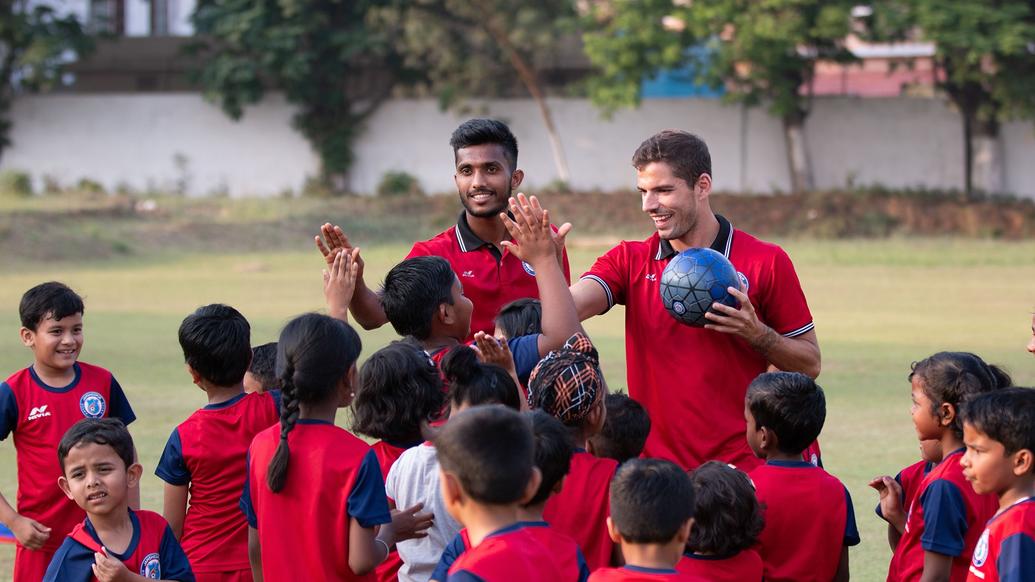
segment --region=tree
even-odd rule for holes
[[[618,108],[639,105],[642,80],[670,68],[693,67],[699,82],[725,88],[727,101],[753,105],[765,104],[783,123],[792,186],[795,191],[812,190],[813,183],[804,128],[812,103],[812,84],[817,60],[849,62],[855,58],[842,44],[850,29],[851,0],[686,0],[598,1],[592,3],[589,18],[593,30],[584,35],[586,53],[600,72],[589,84],[591,98],[608,113]]]
[[[21,92],[47,90],[60,83],[63,67],[75,58],[89,53],[93,46],[92,39],[84,32],[75,15],[59,15],[49,6],[35,5],[27,0],[0,0],[0,155],[11,142],[9,137],[12,123],[9,117],[14,99]]]
[[[969,195],[975,191],[1000,192],[1004,189],[1004,172],[999,132],[1001,122],[1011,118],[1035,118],[1035,2],[1028,0],[894,0],[874,4],[869,28],[875,37],[886,40],[917,38],[933,42],[936,46],[934,61],[939,86],[960,113],[963,133],[964,190]]]

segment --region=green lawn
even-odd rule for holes
[[[871,513],[876,497],[864,484],[876,474],[894,472],[918,458],[917,444],[908,415],[909,391],[906,379],[910,363],[940,349],[972,350],[1010,369],[1019,384],[1035,385],[1035,359],[1024,352],[1035,298],[1035,242],[1014,243],[939,239],[875,241],[788,241],[784,243],[797,266],[815,318],[823,354],[822,384],[827,391],[830,410],[821,441],[827,468],[850,486],[864,543],[851,552],[855,580],[883,580],[889,556],[882,523]],[[140,420],[132,428],[145,469],[142,500],[146,508],[160,510],[161,484],[151,473],[171,428],[204,402],[203,395],[188,382],[175,336],[180,320],[201,303],[226,302],[238,307],[252,322],[254,343],[274,340],[282,323],[299,312],[321,309],[320,261],[313,252],[301,250],[289,253],[234,255],[196,254],[116,262],[8,267],[0,272],[0,369],[5,374],[31,363],[31,356],[18,340],[17,302],[24,289],[47,279],[62,279],[86,296],[86,360],[112,369],[126,390]],[[587,324],[600,349],[612,389],[624,386],[624,339],[620,309]],[[370,280],[376,280],[407,251],[402,245],[365,250]],[[0,489],[12,500],[16,479],[13,447],[8,440],[0,446]],[[607,247],[573,245],[572,268],[577,274]],[[367,354],[394,337],[388,328],[363,335]],[[0,546],[0,579],[9,580],[13,547]]]

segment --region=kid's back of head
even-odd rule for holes
[[[58,445],[58,460],[64,474],[66,470],[66,460],[72,450],[78,447],[93,444],[109,446],[124,463],[123,471],[134,464],[134,444],[131,436],[125,425],[121,420],[114,418],[84,418],[73,425],[64,435]]]
[[[517,386],[512,377],[501,367],[480,362],[475,351],[468,346],[460,345],[451,349],[441,362],[441,369],[449,384],[449,400],[454,410],[459,408],[489,404],[502,404],[514,410],[520,410],[520,399]]]
[[[557,418],[566,426],[576,429],[586,429],[595,406],[603,411],[603,400],[606,390],[597,352],[588,338],[580,333],[574,336],[560,349],[551,352],[536,365],[529,378],[528,389],[529,406],[534,409],[540,409]],[[600,421],[605,417],[601,413]]]
[[[433,321],[442,304],[454,305],[452,292],[456,277],[450,265],[445,259],[435,256],[419,256],[404,260],[389,270],[385,278],[381,294],[381,302],[387,318],[397,333],[402,336],[411,336],[419,340],[424,340],[431,336]]]
[[[929,399],[935,412],[944,404],[949,404],[957,411],[950,428],[958,438],[962,438],[963,428],[959,412],[966,401],[978,395],[1011,385],[1012,381],[1008,373],[996,366],[989,365],[977,355],[967,352],[939,352],[912,365],[909,378],[912,383],[917,383]]]
[[[252,348],[252,359],[245,376],[246,390],[257,392],[266,392],[280,389],[280,383],[276,373],[277,342],[270,342]]]
[[[795,372],[771,372],[759,375],[749,386],[746,397],[747,407],[754,419],[756,429],[766,428],[776,436],[778,450],[783,454],[798,455],[817,439],[824,425],[826,412],[824,392],[810,376]]]
[[[46,319],[60,320],[72,315],[84,313],[84,302],[78,294],[66,285],[55,280],[37,285],[25,292],[20,300],[19,313],[22,327],[35,332],[40,324]]]
[[[536,494],[524,505],[536,506],[546,502],[570,470],[572,456],[574,452],[574,442],[569,430],[556,418],[540,410],[524,413],[532,432],[535,452],[535,466],[541,471],[542,479]]]
[[[962,422],[987,435],[990,439],[1003,445],[1005,454],[1009,456],[1019,451],[1026,450],[1035,455],[1035,389],[1014,387],[997,390],[974,397],[964,405],[961,416]]]
[[[542,327],[541,323],[542,311],[540,300],[532,298],[522,298],[513,301],[501,307],[496,317],[495,322],[498,332],[508,339],[522,336],[542,333]]]
[[[645,409],[636,401],[624,394],[614,393],[605,395],[606,419],[600,432],[590,439],[593,454],[599,457],[610,458],[622,463],[630,459],[640,457],[651,428],[651,421]]]
[[[320,314],[311,313],[299,316],[289,322],[282,331],[278,343],[276,370],[282,386],[280,425],[281,429],[280,442],[268,469],[267,484],[275,493],[282,489],[286,481],[290,455],[287,437],[296,425],[302,405],[314,405],[342,401],[341,389],[349,383],[362,346],[358,334],[345,322]]]
[[[633,459],[619,467],[610,485],[610,519],[614,529],[620,534],[624,542],[634,544],[666,544],[672,542],[680,531],[694,515],[695,501],[694,490],[689,477],[682,469],[673,463],[658,459]]]
[[[690,552],[722,558],[730,557],[755,545],[764,525],[764,518],[751,481],[745,473],[727,464],[716,461],[709,461],[694,471],[691,476],[695,499],[694,525],[686,547]]]
[[[186,364],[203,379],[218,387],[229,387],[241,383],[252,359],[250,325],[243,315],[232,307],[222,304],[211,304],[199,308],[183,320],[178,331],[178,337]]]
[[[519,504],[525,500],[530,481],[535,471],[535,453],[532,432],[527,421],[517,412],[501,405],[472,407],[453,416],[438,433],[434,441],[441,472],[455,477],[464,493],[476,502],[488,505],[504,505]]]
[[[425,351],[410,342],[396,341],[372,354],[364,363],[360,371],[359,383],[352,406],[353,418],[352,431],[392,443],[407,444],[419,441],[421,437],[421,423],[434,420],[443,407],[445,400],[440,373]]]

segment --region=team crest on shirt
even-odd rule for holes
[[[749,282],[747,278],[743,273],[738,271],[737,275],[741,283],[743,292],[747,293],[750,287]]]
[[[535,270],[533,268],[528,262],[522,261],[522,266],[526,273],[529,275],[534,277],[536,274]]]
[[[106,403],[102,395],[97,392],[92,391],[84,394],[80,400],[80,409],[84,417],[95,418],[102,418],[106,410]]]
[[[974,566],[979,568],[983,566],[988,556],[989,545],[988,541],[989,537],[989,530],[986,528],[983,532],[977,543],[973,554],[972,563]]]
[[[160,557],[158,553],[150,553],[142,560],[139,574],[145,578],[159,580],[161,579]]]

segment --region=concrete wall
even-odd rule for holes
[[[317,173],[318,161],[306,142],[290,128],[291,107],[275,96],[248,110],[242,122],[232,122],[219,109],[192,93],[22,97],[14,105],[13,146],[2,153],[0,168],[28,170],[37,180],[47,174],[68,185],[86,176],[111,188],[120,183],[139,189],[153,188],[172,189],[185,185],[192,194],[227,192],[233,195],[269,195],[301,187],[306,177]],[[559,99],[550,101],[570,165],[574,188],[632,189],[635,179],[628,161],[634,149],[646,136],[666,127],[685,128],[701,135],[711,147],[716,188],[720,190],[768,192],[790,189],[781,124],[762,110],[723,105],[716,100],[648,100],[636,111],[622,111],[607,121],[585,100]],[[900,98],[886,99],[819,98],[805,129],[818,188],[878,184],[891,187],[960,188],[962,181],[962,143],[959,117],[940,100]],[[388,102],[372,117],[356,147],[356,164],[349,178],[352,190],[370,193],[386,171],[405,170],[417,176],[427,192],[452,191],[452,155],[447,139],[458,123],[472,115],[489,115],[506,120],[520,140],[520,165],[526,172],[526,190],[533,191],[557,178],[546,135],[534,103],[527,100],[494,101],[477,104],[469,116],[441,112],[433,100],[398,100]],[[1035,131],[1030,122],[1006,124],[1002,132],[1006,189],[1035,199]]]

